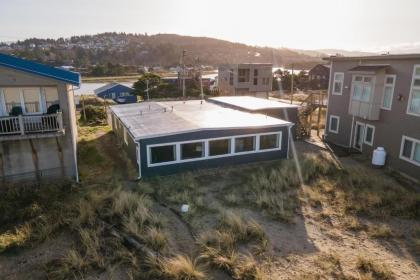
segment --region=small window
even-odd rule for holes
[[[260,145],[259,149],[261,150],[274,149],[279,148],[279,134],[270,134],[268,135],[261,135],[260,137],[260,141],[259,145]]]
[[[198,158],[204,157],[204,142],[196,142],[192,143],[189,143],[181,144],[181,158],[182,160]]]
[[[246,137],[241,137],[235,138],[235,153],[237,153],[253,151],[255,150],[255,136],[250,136]]]
[[[258,69],[254,69],[254,76],[258,76]]]
[[[382,109],[390,110],[392,105],[393,96],[395,84],[395,76],[393,75],[391,76],[386,76],[385,81],[384,90],[382,100]]]
[[[420,166],[420,140],[419,140],[405,136],[403,136],[402,140],[402,144],[401,148],[400,157],[401,158],[414,164]]]
[[[365,137],[364,142],[369,145],[372,146],[373,144],[375,128],[374,126],[370,125],[367,124],[366,127]]]
[[[258,78],[254,78],[253,80],[253,84],[256,85],[258,85]]]
[[[332,115],[330,116],[329,125],[329,131],[334,133],[338,133],[339,129],[339,117],[337,116]]]
[[[151,147],[150,150],[150,159],[149,159],[151,164],[155,164],[174,161],[176,160],[176,146],[174,145],[167,145],[165,146],[159,146]]]
[[[123,136],[125,144],[128,145],[128,139],[127,130],[124,126]]]
[[[230,150],[231,143],[230,139],[221,139],[219,140],[213,140],[209,141],[209,156],[217,156],[221,155],[230,154],[231,151]]]
[[[232,86],[234,83],[234,75],[233,71],[235,70],[231,69],[230,68],[229,75],[229,84]]]
[[[334,73],[334,79],[333,90],[333,94],[337,95],[341,95],[342,94],[343,86],[344,77],[344,73]]]

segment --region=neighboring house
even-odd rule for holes
[[[103,86],[95,90],[94,91],[95,95],[101,98],[106,99],[111,99],[117,102],[118,103],[133,103],[137,102],[137,98],[138,97],[133,94],[134,90],[133,88],[119,83],[110,83],[108,84]]]
[[[30,180],[54,177],[68,177],[78,180],[76,153],[77,129],[73,95],[73,86],[80,86],[80,74],[52,67],[0,53],[0,182],[5,181]]]
[[[310,69],[308,73],[309,83],[309,88],[313,90],[320,89],[328,89],[329,80],[330,66],[330,65],[319,64]]]
[[[288,156],[289,136],[293,123],[261,114],[246,112],[218,105],[211,102],[196,100],[188,101],[144,102],[110,107],[112,127],[123,148],[138,169],[139,177],[169,174],[182,171],[211,167],[218,167],[229,164],[236,164],[284,158]]]
[[[420,54],[408,54],[406,55],[385,55],[361,57],[330,57],[331,67],[331,74],[326,128],[327,140],[341,146],[352,148],[370,156],[375,148],[384,147],[387,153],[387,166],[400,171],[416,179],[420,179]]]
[[[272,83],[273,79],[272,68],[272,63],[242,63],[244,64],[224,65],[219,66],[218,75],[218,84],[220,95],[248,95],[268,98],[268,94],[272,91]]]

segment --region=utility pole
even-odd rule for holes
[[[150,80],[146,79],[146,87],[147,97],[147,101],[151,100],[150,99],[149,92],[149,81]]]
[[[184,60],[186,52],[184,49],[182,53],[181,61],[182,73],[181,71],[182,79],[182,90],[184,100],[186,98],[185,81],[185,65]]]
[[[199,69],[200,82],[200,86],[201,100],[204,100],[203,86],[202,79],[202,69],[199,62],[199,57],[197,57],[197,62]]]
[[[291,81],[291,104],[293,104],[293,100],[294,88],[294,64],[292,64],[292,68]]]

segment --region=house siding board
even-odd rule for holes
[[[273,160],[287,157],[288,143],[288,127],[284,126],[285,127],[277,127],[254,129],[226,130],[209,130],[191,133],[187,133],[161,137],[139,140],[140,144],[141,164],[142,176],[149,176],[173,174],[177,172],[197,169],[202,168],[213,168],[228,165],[240,164],[261,161]],[[269,132],[279,132],[282,131],[282,137],[281,150],[239,155],[234,155],[225,157],[195,161],[151,167],[147,166],[147,145],[197,140],[213,138],[236,136]]]
[[[410,115],[406,113],[407,109],[411,86],[413,70],[414,65],[420,64],[420,59],[413,59],[389,60],[386,59],[382,60],[363,60],[363,64],[389,64],[390,66],[385,73],[378,75],[377,79],[383,79],[383,74],[391,74],[396,75],[396,80],[391,110],[380,110],[379,120],[373,121],[366,120],[355,116],[354,121],[375,126],[375,131],[373,147],[363,143],[363,149],[362,153],[370,157],[374,149],[379,146],[384,147],[387,153],[387,165],[393,168],[401,171],[416,179],[420,180],[420,167],[400,159],[399,156],[402,138],[403,135],[418,139],[420,139],[420,117]],[[332,67],[332,77],[335,72],[344,72],[345,76],[342,95],[332,95],[333,79],[330,82],[329,102],[327,122],[326,127],[329,127],[329,115],[336,115],[340,117],[339,133],[335,134],[327,131],[327,141],[346,147],[351,145],[350,140],[352,121],[352,115],[349,114],[349,110],[352,76],[356,73],[349,73],[348,70],[359,65],[359,60],[334,61]],[[383,81],[376,81],[380,85],[375,91],[376,95],[382,96]],[[401,95],[401,100],[397,97]]]

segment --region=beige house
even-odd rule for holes
[[[80,85],[80,74],[44,65],[0,53],[0,182],[26,180],[37,180],[54,177],[66,177],[78,180],[77,169],[76,149],[77,129],[72,87]]]
[[[379,147],[384,147],[387,154],[385,165],[420,180],[420,54],[405,54],[403,55],[385,55],[361,57],[329,57],[331,66],[326,131],[326,140],[335,144],[358,151],[371,157],[373,150]]]
[[[240,64],[224,65],[219,66],[218,73],[218,84],[220,95],[250,95],[258,97],[268,97],[268,95],[272,90],[273,75],[272,74],[272,63],[244,63]]]

